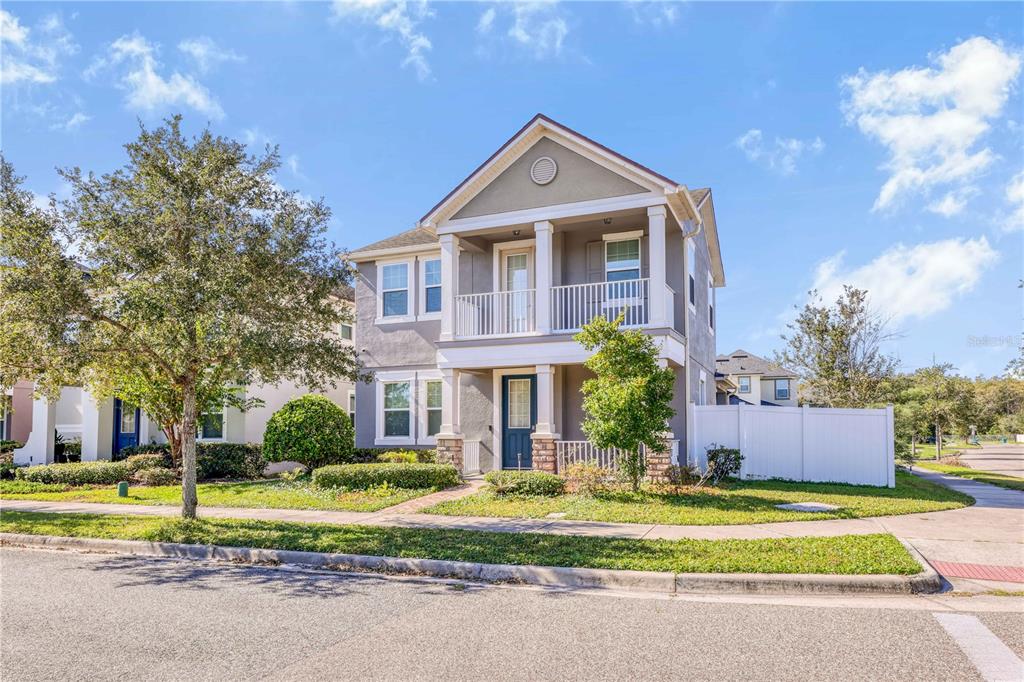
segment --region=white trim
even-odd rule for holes
[[[707,304],[708,308],[706,312],[705,323],[707,324],[710,334],[714,336],[717,325],[717,308],[715,299],[714,284],[713,276],[709,272],[708,277],[708,300]]]
[[[377,372],[374,378],[375,386],[375,445],[415,445],[415,438],[416,380],[416,371],[393,371],[391,372]],[[391,383],[409,383],[409,436],[385,436],[384,385]]]
[[[356,418],[356,393],[354,389],[349,389],[347,392],[346,411],[350,416],[353,425],[353,429],[355,428]]]
[[[666,204],[665,193],[653,192],[644,192],[631,195],[554,205],[445,221],[435,229],[438,234],[452,234],[494,228],[506,228],[511,225],[528,224],[546,221],[641,208]]]
[[[414,294],[415,288],[412,283],[416,280],[415,267],[415,259],[393,259],[376,261],[376,314],[375,325],[392,324],[415,321],[416,298]],[[386,266],[405,264],[406,268],[406,285],[407,299],[406,314],[385,317],[383,313],[383,300],[384,296],[383,283],[383,273]],[[399,291],[402,289],[392,289],[388,291]]]
[[[443,376],[440,370],[421,370],[416,373],[417,394],[416,399],[416,419],[417,423],[416,444],[423,445],[436,445],[436,436],[428,436],[428,420],[427,383],[432,382],[442,383]],[[443,403],[443,383],[442,385],[442,405]]]
[[[738,375],[737,378],[737,394],[750,394],[752,391],[752,375]],[[747,379],[747,389],[743,391],[743,379]]]
[[[696,279],[696,250],[694,242],[691,238],[687,240],[687,259],[684,269],[685,273],[684,290],[687,306],[692,313],[696,316],[696,307],[695,303],[696,297],[695,293]],[[692,285],[690,279],[692,276]]]
[[[603,256],[605,282],[613,281],[608,279],[609,269],[609,265],[607,249],[610,244],[632,241],[636,241],[638,248],[638,263],[636,268],[637,272],[636,280],[643,280],[643,230],[619,234],[629,236],[609,235],[603,235],[604,252]],[[626,268],[615,268],[612,272],[624,271],[634,269],[631,267]],[[620,305],[623,300],[627,301],[630,299],[617,299],[615,305]]]
[[[613,233],[608,233],[601,235],[604,242],[614,241],[623,241],[633,239],[641,239],[644,235],[644,230],[642,229],[632,231]]]
[[[424,244],[420,245],[383,248],[370,251],[357,252],[350,255],[352,262],[359,263],[374,261],[381,259],[396,259],[404,257],[415,257],[416,255],[436,252],[438,248],[436,244]]]
[[[416,257],[417,280],[418,285],[417,298],[418,302],[416,319],[420,321],[441,319],[441,310],[427,312],[425,309],[427,299],[426,292],[427,285],[425,280],[426,274],[426,263],[436,261],[440,266],[441,262],[441,253],[434,254]],[[438,284],[430,286],[440,288],[443,303],[443,298],[445,294],[442,283],[438,281]],[[440,277],[440,270],[438,273]]]
[[[498,292],[503,290],[503,269],[502,252],[510,250],[523,250],[529,253],[534,258],[528,258],[530,270],[530,281],[533,281],[534,260],[535,256],[536,242],[535,238],[524,239],[494,243],[492,246],[492,292]]]
[[[227,406],[222,404],[220,414],[222,419],[221,436],[216,438],[208,438],[197,434],[196,438],[197,442],[228,442],[228,431]],[[203,431],[202,424],[202,418],[204,414],[218,414],[214,412],[201,412],[197,414],[197,430],[200,435]],[[137,426],[138,437],[140,441],[143,435],[140,429],[141,424]],[[124,403],[122,401],[122,413]]]
[[[707,374],[704,370],[700,370],[699,374],[698,393],[698,397],[697,406],[704,406],[708,405],[707,399],[708,401],[707,392],[708,388],[707,383]]]
[[[592,355],[568,335],[563,340],[553,341],[549,340],[511,345],[485,345],[475,346],[467,344],[437,349],[436,363],[439,368],[472,369],[484,367],[498,368],[512,366],[551,364],[580,364]],[[672,334],[651,334],[653,341],[661,349],[658,355],[680,366],[684,366],[686,361],[686,347],[684,342]]]

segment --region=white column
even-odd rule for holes
[[[32,430],[24,447],[14,450],[14,463],[24,465],[35,465],[52,463],[54,457],[56,414],[57,402],[38,397],[33,400],[32,409]]]
[[[437,438],[461,438],[460,411],[460,385],[461,370],[446,368],[441,370],[442,378],[442,423]]]
[[[650,326],[655,327],[667,325],[666,307],[667,303],[666,280],[666,230],[665,225],[666,209],[664,205],[648,207],[649,233],[648,245],[649,249],[650,310],[649,314]]]
[[[449,341],[454,339],[455,325],[455,299],[458,294],[459,282],[459,239],[456,235],[446,234],[439,237],[441,249],[441,286],[442,296],[440,341]]]
[[[552,244],[553,224],[548,221],[534,223],[536,248],[535,255],[536,321],[536,329],[539,334],[549,334],[551,330],[551,319],[550,310],[553,275],[553,253]]]
[[[537,437],[558,438],[554,415],[554,367],[550,365],[536,365],[535,370],[537,381],[537,421],[534,433]]]
[[[113,398],[101,399],[97,400],[87,389],[83,388],[82,393],[82,412],[83,416],[82,431],[82,461],[90,461],[111,459],[112,450],[114,403]]]

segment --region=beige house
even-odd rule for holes
[[[742,402],[754,405],[785,406],[798,407],[797,383],[798,377],[796,373],[746,351],[739,349],[727,355],[717,356],[716,361],[716,403],[724,405]]]

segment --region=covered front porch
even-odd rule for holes
[[[584,418],[582,384],[593,375],[580,363],[442,369],[442,425],[435,439],[440,461],[452,461],[467,474],[495,470],[536,470],[559,474],[574,463],[588,461],[610,469],[617,468],[618,450],[598,448],[588,441],[582,429]],[[681,368],[680,367],[677,414],[667,428],[667,453],[645,453],[650,457],[664,455],[676,462],[679,437],[685,429]]]

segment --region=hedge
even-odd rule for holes
[[[386,484],[398,488],[445,488],[458,485],[461,480],[458,470],[450,464],[396,463],[373,463],[369,464],[330,465],[313,470],[312,483],[319,488],[343,488],[353,490],[362,490]]]
[[[553,474],[537,471],[496,470],[486,473],[485,479],[493,488],[495,493],[499,495],[549,496],[561,495],[564,491],[564,480]]]
[[[96,485],[115,484],[129,479],[134,471],[127,462],[101,462],[68,463],[23,467],[16,470],[17,479],[40,483],[74,485]]]
[[[138,483],[149,486],[162,486],[173,485],[177,483],[177,478],[175,474],[171,469],[160,467],[144,468],[137,471],[133,474],[133,480]]]
[[[197,480],[222,479],[256,479],[261,477],[265,466],[259,444],[223,443],[214,443],[198,442],[196,446],[197,456]],[[171,462],[170,446],[166,444],[151,444],[122,449],[118,454],[118,459],[143,454],[159,454],[164,456],[165,466]],[[175,462],[173,468],[180,469],[180,462]]]
[[[331,464],[351,463],[354,444],[354,431],[350,417],[338,404],[323,396],[309,394],[288,401],[270,417],[266,425],[263,438],[263,453],[268,462],[297,462],[313,468]]]

